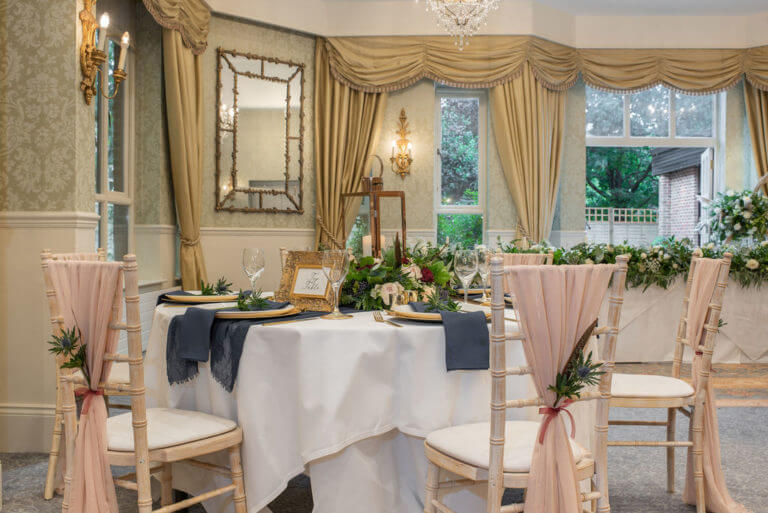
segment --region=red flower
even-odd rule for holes
[[[432,283],[434,280],[434,276],[432,272],[429,268],[425,267],[421,267],[421,281],[425,283]]]
[[[410,263],[410,259],[406,256],[404,256],[403,258],[402,256],[401,263],[403,265],[407,265]]]

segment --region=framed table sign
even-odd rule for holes
[[[276,300],[283,301],[290,301],[293,305],[302,310],[325,311],[332,312],[332,292],[330,283],[322,269],[322,252],[312,251],[294,251],[281,249],[281,260],[283,264],[280,287],[275,296]]]

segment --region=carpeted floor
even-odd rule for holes
[[[768,451],[764,442],[768,439],[768,408],[759,406],[768,406],[768,365],[717,365],[713,377],[718,398],[721,440],[726,479],[732,495],[754,513],[768,512],[768,478],[764,472]],[[666,494],[666,476],[665,449],[659,448],[610,447],[609,464],[612,512],[617,513],[694,513],[696,508],[682,504],[680,492],[684,481],[686,450],[676,450],[677,494]],[[47,463],[47,454],[0,454],[3,472],[3,512],[22,513],[52,513],[61,511],[61,497],[46,501],[41,498]],[[309,513],[312,509],[310,479],[299,475],[270,506],[274,513]],[[609,434],[612,440],[662,440],[665,432],[663,427],[635,427],[613,426]],[[610,413],[613,419],[664,420],[666,413],[660,410],[616,409]],[[671,364],[621,364],[617,365],[617,372],[671,374]],[[121,513],[136,512],[135,492],[117,489]],[[687,439],[687,420],[678,415],[678,439]],[[508,491],[507,500],[519,501],[519,491]],[[201,513],[202,509],[198,506],[187,510],[191,513]],[[116,474],[125,473],[126,469],[115,469]],[[691,371],[683,368],[684,376]]]

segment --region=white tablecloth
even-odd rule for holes
[[[674,354],[674,342],[681,313],[685,284],[684,280],[678,279],[668,290],[653,286],[644,291],[640,288],[626,289],[616,353],[616,362],[652,362],[671,361]],[[725,324],[717,337],[713,359],[714,363],[735,363],[768,362],[768,288],[743,288],[731,279],[727,287],[721,316]],[[601,319],[607,318],[607,303],[604,303]],[[691,351],[686,351],[686,359],[691,360]]]
[[[272,326],[254,326],[248,331],[235,389],[230,395],[211,378],[207,364],[200,364],[200,375],[189,383],[170,387],[166,377],[165,354],[167,329],[172,316],[184,313],[184,308],[161,305],[156,309],[146,355],[145,377],[151,405],[197,410],[237,420],[244,432],[243,459],[249,513],[257,513],[283,491],[289,479],[303,472],[310,473],[316,513],[363,511],[367,513],[418,513],[422,511],[426,462],[423,452],[423,437],[433,430],[457,424],[489,420],[490,378],[488,371],[445,371],[444,332],[441,324],[411,324],[399,329],[374,321],[371,313],[358,313],[346,321],[315,320]],[[223,483],[209,473],[178,464],[174,470],[174,487],[196,494]],[[590,448],[594,423],[594,403],[589,402],[573,405],[579,441]],[[485,489],[481,484],[478,490],[462,490],[446,500],[456,508],[483,509]],[[528,376],[510,378],[508,398],[534,395]],[[525,364],[521,344],[512,341],[508,345],[508,365]],[[510,411],[510,418],[538,418],[535,409]],[[228,504],[209,502],[205,506],[209,512],[226,510]]]

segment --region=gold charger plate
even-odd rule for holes
[[[405,319],[429,322],[442,322],[442,319],[439,313],[425,312],[417,312],[409,310],[394,309],[396,310],[388,310],[388,314],[394,317]],[[486,318],[489,321],[491,317],[491,312],[485,312]],[[464,311],[470,312],[479,310],[470,308]]]
[[[484,289],[480,288],[470,288],[468,289],[467,290],[467,294],[482,294]],[[465,294],[464,293],[464,289],[463,288],[462,288],[455,289],[455,292],[461,295]],[[486,291],[490,292],[490,289],[486,289]]]
[[[301,310],[290,304],[280,309],[266,310],[242,311],[228,311],[220,310],[215,313],[215,318],[226,319],[252,319],[275,318],[283,317],[300,313]]]
[[[237,293],[221,295],[184,295],[171,293],[167,293],[165,296],[167,300],[172,302],[193,303],[216,303],[237,301],[239,295]]]

